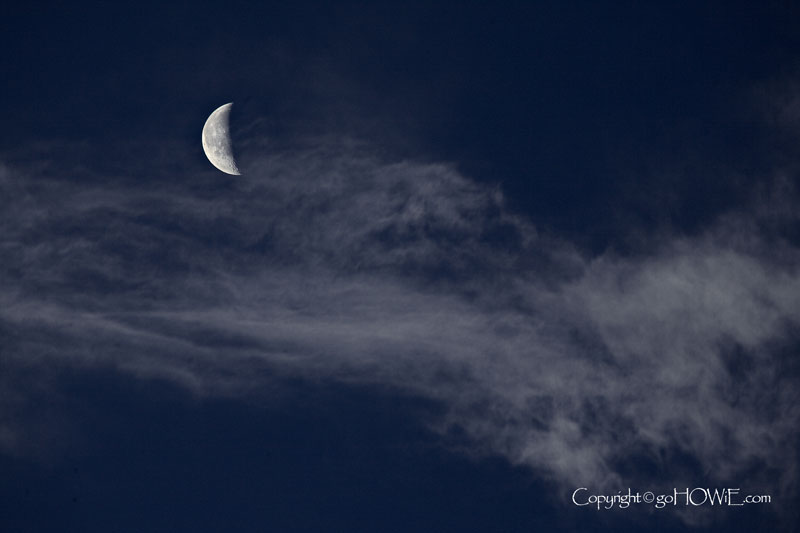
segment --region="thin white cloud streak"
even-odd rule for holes
[[[640,255],[586,257],[565,242],[540,235],[524,217],[508,211],[499,192],[472,182],[445,165],[386,164],[357,150],[324,149],[254,159],[246,176],[233,184],[212,173],[137,183],[125,179],[59,181],[5,166],[1,174],[3,270],[0,319],[8,340],[2,356],[8,365],[110,365],[137,375],[164,377],[209,394],[258,389],[286,374],[388,386],[440,401],[446,410],[431,426],[445,434],[464,433],[477,453],[499,453],[564,485],[617,488],[647,481],[686,482],[697,474],[679,459],[690,457],[709,479],[734,481],[745,473],[756,485],[777,474],[783,486],[795,485],[799,381],[788,360],[800,314],[799,252],[793,245],[759,229],[753,214],[732,214],[696,237],[664,237]],[[0,445],[8,450],[27,439],[23,422],[0,411]]]

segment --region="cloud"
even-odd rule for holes
[[[140,376],[166,378],[204,394],[250,394],[291,375],[388,387],[441,402],[442,415],[426,422],[446,439],[479,454],[500,454],[564,486],[622,487],[650,481],[747,480],[773,490],[770,479],[779,479],[783,490],[795,489],[799,377],[792,361],[800,318],[800,250],[774,228],[784,219],[763,209],[729,214],[697,236],[654,235],[648,248],[623,256],[608,252],[593,256],[542,230],[506,207],[501,191],[469,180],[447,165],[383,161],[363,146],[321,143],[318,147],[252,157],[246,176],[232,180],[206,169],[182,168],[167,176],[138,169],[104,174],[78,167],[58,172],[17,162],[0,168],[3,275],[0,282],[0,331],[4,338],[3,359],[10,368],[111,367]],[[29,392],[6,382],[7,399],[0,407],[0,449],[16,453],[36,436],[14,412]]]

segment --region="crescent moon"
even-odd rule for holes
[[[203,149],[210,162],[218,169],[228,174],[235,175],[240,175],[237,165],[233,156],[231,139],[229,128],[229,116],[233,102],[221,106],[214,111],[208,118],[203,128],[202,135],[202,143]]]

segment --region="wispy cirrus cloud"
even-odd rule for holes
[[[363,148],[322,145],[316,148],[254,157],[245,176],[234,181],[207,170],[177,169],[172,175],[148,175],[141,169],[105,174],[79,167],[60,173],[12,163],[0,170],[3,273],[0,290],[4,364],[13,369],[57,365],[114,367],[137,375],[163,377],[207,394],[246,394],[290,374],[382,386],[440,401],[442,415],[426,422],[444,435],[462,434],[478,453],[498,453],[563,485],[625,486],[664,474],[729,481],[745,473],[796,486],[798,374],[792,361],[800,312],[800,250],[772,229],[782,218],[764,225],[758,210],[729,214],[696,236],[660,235],[638,254],[589,256],[558,237],[541,233],[524,217],[507,209],[500,191],[471,181],[446,165],[382,161]],[[9,394],[0,414],[0,446],[10,453],[37,438],[13,412],[26,396],[25,383],[3,383]],[[686,456],[703,472],[684,466]]]

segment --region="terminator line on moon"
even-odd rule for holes
[[[203,128],[202,135],[202,141],[203,149],[210,162],[218,169],[228,174],[235,175],[240,175],[237,165],[233,156],[229,127],[229,117],[231,108],[233,104],[232,102],[223,105],[216,109],[208,118]]]

